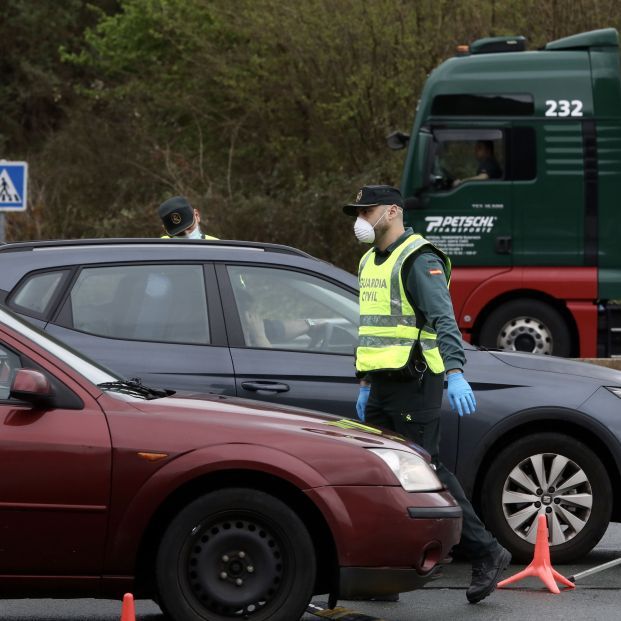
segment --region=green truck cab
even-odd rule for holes
[[[479,39],[433,70],[424,87],[410,136],[397,132],[388,138],[392,148],[408,147],[400,188],[406,200],[405,222],[449,254],[455,267],[451,286],[456,316],[465,339],[479,345],[559,355],[589,357],[621,355],[621,308],[613,301],[621,297],[621,84],[618,32],[612,28],[579,34],[548,43],[542,50],[527,51],[524,37]]]

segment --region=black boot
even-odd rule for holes
[[[477,603],[492,593],[496,587],[501,573],[507,568],[511,560],[511,556],[510,552],[498,544],[497,548],[491,553],[479,560],[473,562],[472,569],[472,580],[466,594],[467,598],[470,603]]]

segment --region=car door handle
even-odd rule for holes
[[[276,393],[289,391],[290,387],[286,384],[268,381],[262,381],[258,380],[256,381],[252,381],[242,382],[241,385],[245,390],[256,392],[276,392]]]

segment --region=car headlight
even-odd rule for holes
[[[390,449],[381,449],[371,448],[369,450],[383,460],[392,471],[404,489],[410,492],[437,491],[444,488],[431,465],[415,453]]]
[[[621,398],[621,387],[608,386],[604,387],[611,392],[616,396],[620,398]]]

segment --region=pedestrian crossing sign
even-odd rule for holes
[[[0,211],[22,211],[26,210],[27,196],[27,162],[12,162],[0,160]]]

